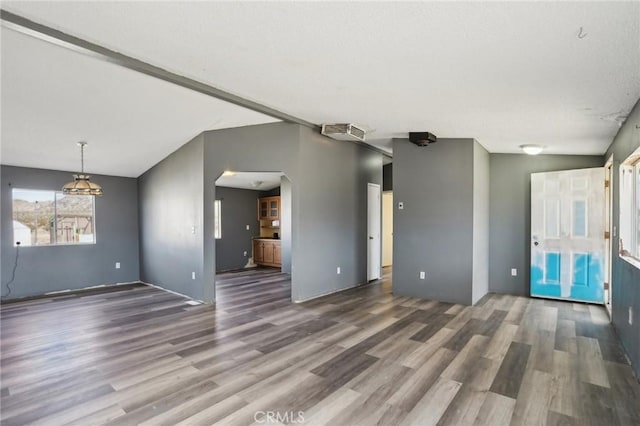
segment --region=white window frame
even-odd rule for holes
[[[221,211],[222,207],[221,206],[221,200],[215,200],[214,203],[214,239],[222,239],[222,222],[221,215],[222,217]]]
[[[97,243],[95,196],[91,195],[82,195],[82,197],[91,197],[92,213],[92,221],[91,225],[93,232],[93,240],[90,242],[57,242],[58,237],[57,233],[58,217],[58,213],[57,204],[59,195],[63,194],[62,191],[51,190],[47,189],[17,188],[12,188],[11,195],[11,200],[12,212],[11,217],[13,223],[14,217],[13,211],[14,199],[14,195],[16,191],[27,192],[34,192],[49,193],[53,195],[54,216],[53,227],[53,241],[48,244],[37,244],[25,246],[21,244],[21,247],[41,247],[64,246],[71,246],[94,245]],[[15,228],[11,226],[12,231],[13,245],[16,246]]]
[[[619,256],[640,269],[640,148],[639,148],[620,165],[620,199],[619,234],[620,238],[619,243]]]

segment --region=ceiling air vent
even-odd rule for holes
[[[353,124],[323,124],[322,127],[321,134],[337,140],[354,141],[365,141],[365,130],[360,128]]]

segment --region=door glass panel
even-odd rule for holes
[[[587,237],[587,221],[586,200],[574,200],[573,203],[572,233],[574,237]]]
[[[559,252],[545,252],[545,269],[546,273],[545,282],[551,284],[555,284],[559,283],[560,279],[560,275],[561,255]]]
[[[559,218],[560,208],[560,200],[556,199],[544,200],[544,205],[545,215],[544,219],[545,225],[545,238],[559,238],[560,234]]]

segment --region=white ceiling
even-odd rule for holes
[[[85,168],[90,173],[137,177],[204,130],[278,121],[272,118],[82,54],[60,47],[3,27],[1,31],[2,43],[2,101],[1,164],[50,169],[75,171],[80,168],[80,152],[76,142],[82,140],[89,141],[85,153]]]
[[[640,95],[640,2],[158,2],[3,2],[3,8],[36,21],[313,122],[353,122],[371,129],[368,140],[389,150],[391,137],[405,137],[408,131],[430,131],[441,137],[476,137],[490,152],[519,152],[519,144],[545,144],[547,153],[578,154],[603,154],[619,127],[618,120],[628,113]],[[200,95],[182,93],[181,103],[168,100],[184,90],[170,87],[163,101],[156,99],[149,110],[132,109],[123,114],[121,138],[133,139],[141,152],[155,151],[155,145],[140,137],[164,120],[145,119],[144,113],[165,119],[177,110],[185,114],[156,132],[163,136],[202,110],[186,98],[190,96],[209,103]],[[146,82],[130,86],[121,94],[128,103],[137,101],[136,86],[167,85],[138,76]],[[112,108],[104,108],[103,114],[87,112],[82,121],[95,122],[96,117],[108,117]],[[42,117],[40,109],[37,121],[33,114],[21,130],[28,131]],[[209,124],[205,119],[183,128],[193,131]],[[74,78],[92,79],[88,69],[79,69]],[[177,146],[187,141],[190,135],[175,133]],[[3,93],[5,68],[11,73],[13,59],[7,67],[3,45]]]
[[[235,175],[231,176],[221,175],[216,181],[216,186],[263,191],[270,190],[280,186],[282,173],[278,172],[235,172]]]

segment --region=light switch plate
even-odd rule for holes
[[[399,210],[403,210],[404,208],[404,203],[402,202],[398,202],[398,208]]]
[[[341,268],[339,265],[337,268],[337,274],[341,274]]]
[[[423,280],[425,279],[426,275],[424,271],[420,271],[419,276],[420,279]]]
[[[118,269],[122,268],[121,267],[121,266],[120,262],[116,262],[115,264],[115,268]]]
[[[517,276],[517,270],[516,268],[512,268],[511,271],[511,276],[515,276],[513,277]]]

